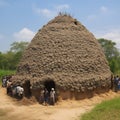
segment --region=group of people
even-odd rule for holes
[[[14,97],[18,98],[22,98],[24,93],[24,91],[23,87],[19,84],[15,85],[13,84],[11,78],[13,77],[11,76],[4,76],[2,79],[2,87],[5,87],[6,89],[6,93],[11,96]]]
[[[114,88],[115,92],[119,91],[120,89],[120,77],[118,75],[114,77]]]
[[[55,103],[55,102],[56,96],[55,98],[56,93],[54,88],[51,88],[50,92],[49,90],[48,92],[47,88],[43,88],[45,89],[41,90],[40,97],[40,103],[46,105],[54,105]]]
[[[11,77],[13,76],[3,76],[2,79],[2,87],[7,87],[8,82],[12,81],[11,80]]]

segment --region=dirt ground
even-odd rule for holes
[[[120,96],[120,93],[117,93],[110,91],[107,93],[102,94],[98,95],[96,95],[92,98],[90,99],[86,99],[77,101],[73,100],[61,101],[55,104],[57,105],[53,106],[47,106],[41,105],[37,103],[34,103],[29,101],[25,98],[22,99],[24,100],[19,101],[6,95],[6,89],[0,87],[0,112],[3,111],[0,114],[0,120],[22,120],[49,120],[80,120],[80,116],[84,113],[92,109],[96,104],[102,102],[100,101],[107,100],[113,98],[117,96]]]

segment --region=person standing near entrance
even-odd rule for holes
[[[48,105],[49,99],[49,93],[47,89],[45,87],[44,94],[44,101],[45,105]]]
[[[42,105],[44,102],[44,92],[45,92],[43,88],[40,93],[40,97],[39,101]]]
[[[55,92],[54,88],[51,88],[50,95],[50,104],[53,105],[55,104]]]

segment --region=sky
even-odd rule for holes
[[[93,35],[97,38],[104,38],[110,40],[111,40],[116,43],[116,46],[119,50],[120,48],[120,0],[0,0],[0,51],[3,52],[7,52],[10,48],[10,46],[13,42],[17,41],[15,42],[25,41],[30,42],[34,36],[42,26],[46,24],[52,19],[56,16],[57,16],[59,12],[65,12],[69,14],[74,18],[75,18],[83,24],[89,31],[93,33]]]

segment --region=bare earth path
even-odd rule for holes
[[[108,92],[100,95],[96,95],[96,96],[90,99],[88,99],[77,101],[72,100],[62,101],[58,103],[54,106],[44,106],[37,103],[29,105],[25,105],[26,103],[25,98],[21,101],[17,101],[17,100],[10,97],[6,95],[6,91],[5,89],[0,87],[0,120],[80,120],[80,115],[90,110],[98,103],[99,103],[104,100],[110,99],[116,96],[120,96],[119,93],[115,93],[111,91]]]

